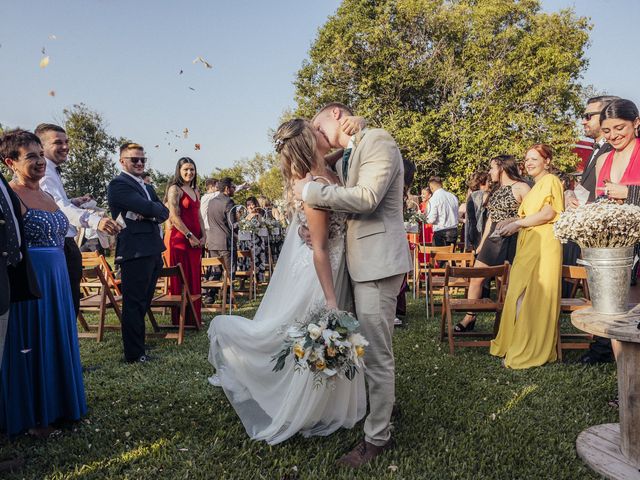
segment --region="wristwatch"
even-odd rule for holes
[[[187,239],[189,239],[193,236],[191,232],[189,232],[185,235]]]

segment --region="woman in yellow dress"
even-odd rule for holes
[[[491,343],[490,354],[504,358],[504,365],[509,368],[524,369],[557,360],[556,339],[560,309],[562,256],[562,246],[553,234],[553,224],[558,218],[564,207],[562,182],[554,175],[549,173],[552,154],[550,147],[543,144],[535,144],[527,152],[525,158],[525,168],[536,183],[523,200],[518,211],[519,218],[507,220],[497,227],[502,235],[512,235],[519,231],[515,260],[512,268],[498,335]]]

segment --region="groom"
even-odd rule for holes
[[[294,189],[296,197],[313,207],[351,213],[347,231],[347,261],[355,296],[356,312],[363,334],[369,342],[365,358],[365,377],[367,381],[370,411],[364,426],[365,439],[350,452],[339,459],[338,463],[354,468],[361,466],[392,446],[391,439],[390,421],[395,398],[394,359],[392,341],[397,297],[405,274],[411,269],[410,256],[403,221],[403,164],[400,152],[393,138],[383,129],[365,129],[353,136],[344,133],[341,126],[342,119],[353,114],[348,107],[339,103],[330,103],[320,110],[313,120],[313,125],[325,136],[332,147],[345,149],[342,158],[334,165],[344,187],[313,182],[310,175],[296,182]]]

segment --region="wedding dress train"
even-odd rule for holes
[[[253,320],[233,315],[215,316],[209,328],[210,347],[209,360],[216,369],[221,385],[251,438],[274,444],[281,442],[299,432],[305,436],[328,435],[342,427],[350,428],[366,414],[366,398],[364,376],[361,369],[352,380],[335,376],[325,380],[322,385],[314,384],[314,374],[306,369],[294,370],[293,358],[288,359],[283,370],[274,373],[272,357],[281,351],[286,330],[298,320],[303,319],[308,311],[324,303],[324,296],[314,267],[312,250],[305,245],[297,234],[299,225],[306,223],[303,212],[297,211],[292,221],[271,281]],[[346,218],[344,214],[331,213],[329,231],[329,252],[338,304],[341,309],[351,309],[351,290],[345,264],[345,240]]]

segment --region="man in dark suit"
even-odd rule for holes
[[[36,278],[29,260],[24,234],[20,204],[19,200],[2,175],[0,175],[0,370],[3,366],[2,362],[5,339],[9,316],[10,303],[39,298],[40,293]],[[0,472],[17,470],[23,465],[24,461],[18,458],[0,461]]]
[[[600,113],[610,102],[620,97],[614,96],[597,96],[589,99],[582,117],[582,123],[585,136],[594,139],[593,151],[582,173],[580,184],[589,191],[589,202],[593,202],[601,192],[596,192],[596,164],[599,157],[612,149],[611,145],[607,143],[600,127]],[[610,339],[595,336],[588,352],[579,359],[582,364],[593,364],[610,362],[614,360]],[[574,265],[580,253],[579,247],[571,242],[564,247],[570,250],[569,258],[565,254],[564,263]],[[567,197],[565,208],[575,208],[580,205],[575,197]]]
[[[149,361],[149,357],[145,354],[145,326],[144,319],[151,302],[162,263],[161,254],[165,249],[160,233],[160,224],[168,219],[169,211],[158,198],[152,186],[144,183],[142,176],[144,172],[146,160],[143,147],[134,143],[126,143],[121,146],[120,151],[121,174],[109,183],[107,194],[109,208],[113,217],[118,223],[126,225],[117,236],[116,254],[115,261],[121,268],[121,289],[123,297],[122,331],[125,359],[129,363]]]

